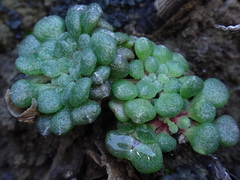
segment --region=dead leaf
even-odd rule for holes
[[[12,115],[17,118],[19,122],[30,123],[34,123],[34,119],[40,115],[41,114],[37,109],[37,101],[33,97],[31,106],[28,108],[20,108],[13,104],[10,97],[10,90],[8,89],[5,95],[5,99],[7,104],[7,107],[9,111],[11,114]]]

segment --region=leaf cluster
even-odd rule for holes
[[[16,60],[16,68],[21,72],[27,75],[27,79],[22,79],[14,83],[10,90],[10,97],[13,104],[18,107],[24,109],[30,107],[34,98],[37,103],[37,109],[41,114],[36,121],[37,127],[42,135],[53,133],[57,135],[63,135],[70,131],[74,126],[88,124],[97,119],[101,112],[101,103],[102,99],[108,99],[110,108],[118,121],[117,129],[109,132],[106,136],[106,146],[109,152],[116,157],[130,160],[134,167],[142,173],[151,173],[160,170],[163,164],[162,152],[173,151],[177,144],[176,139],[171,135],[178,134],[184,134],[195,151],[201,154],[209,154],[217,150],[219,145],[228,146],[235,145],[239,139],[239,130],[236,122],[231,116],[225,115],[216,118],[216,110],[228,103],[229,93],[225,85],[217,79],[213,78],[203,80],[197,76],[190,75],[188,61],[181,55],[173,52],[163,45],[158,45],[144,37],[137,37],[118,32],[114,32],[112,26],[102,18],[103,12],[98,4],[94,3],[88,6],[82,5],[76,5],[69,9],[65,19],[53,15],[44,18],[36,23],[33,33],[25,38],[19,46],[19,56]]]

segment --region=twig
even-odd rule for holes
[[[240,31],[240,24],[236,25],[232,25],[228,26],[220,25],[215,24],[214,27],[214,28],[223,30],[224,31],[228,31],[235,32]]]

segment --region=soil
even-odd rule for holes
[[[0,0],[0,7],[0,179],[5,180],[58,180],[62,179],[81,180],[102,180],[107,179],[112,180],[116,179],[120,180],[131,179],[141,180],[168,179],[240,179],[240,142],[233,147],[221,148],[214,154],[209,156],[201,156],[193,152],[188,144],[180,145],[172,152],[164,154],[165,165],[163,170],[153,174],[145,175],[137,172],[128,161],[115,158],[108,154],[104,146],[104,138],[107,131],[113,127],[116,121],[107,107],[107,102],[103,102],[103,112],[95,123],[82,127],[76,127],[70,134],[60,137],[56,136],[42,137],[37,131],[34,124],[21,123],[9,114],[3,95],[15,80],[22,77],[14,67],[14,62],[17,57],[17,46],[22,39],[31,32],[34,25],[38,20],[47,15],[56,14],[64,17],[68,7],[74,4],[87,4],[91,2],[98,2],[104,10],[104,18],[113,24],[115,30],[138,36],[145,36],[157,43],[166,45],[171,50],[183,54],[190,63],[190,69],[197,75],[204,79],[212,77],[217,78],[226,84],[231,93],[230,99],[227,105],[218,111],[218,115],[225,114],[230,114],[240,123],[240,32],[225,31],[214,28],[215,23],[226,26],[240,24],[240,0],[192,0],[172,1],[173,5],[169,7],[162,7],[165,1],[137,0],[93,0],[89,1],[83,0],[43,0],[39,1],[21,0]]]

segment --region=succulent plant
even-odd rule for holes
[[[119,158],[128,159],[139,172],[150,173],[160,170],[163,164],[163,153],[174,150],[177,144],[176,137],[171,135],[184,135],[188,140],[195,151],[201,154],[209,154],[217,150],[219,145],[228,146],[234,146],[239,140],[239,129],[236,122],[231,116],[225,115],[216,118],[217,108],[224,106],[228,101],[229,93],[225,85],[217,79],[213,78],[205,80],[189,73],[189,65],[182,55],[174,53],[164,46],[157,44],[145,37],[137,37],[118,32],[114,32],[112,26],[102,18],[103,11],[98,4],[94,3],[88,6],[82,5],[76,5],[69,9],[65,19],[55,16],[49,16],[42,19],[35,25],[33,33],[25,38],[19,46],[19,56],[16,61],[16,69],[25,74],[27,78],[16,81],[7,94],[11,98],[7,98],[10,112],[19,118],[36,119],[36,125],[40,133],[45,136],[51,133],[58,135],[66,134],[75,126],[89,124],[96,120],[101,112],[101,100],[107,99],[110,108],[118,121],[116,130],[109,131],[106,137],[106,147],[111,154]],[[13,110],[24,112],[18,115]]]

